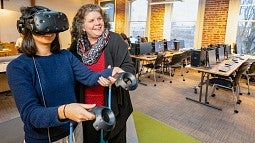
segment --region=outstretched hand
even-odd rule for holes
[[[102,86],[109,86],[113,84],[114,84],[117,79],[116,80],[115,76],[120,73],[125,72],[125,71],[118,67],[114,67],[112,71],[112,76],[111,76],[107,78],[101,77],[103,76],[99,77],[98,83]],[[111,68],[110,64],[108,67],[109,68]]]
[[[120,73],[125,72],[125,71],[118,67],[114,67],[112,72],[112,76],[113,78],[116,74]]]
[[[91,120],[95,119],[95,115],[92,113],[87,110],[89,110],[95,107],[97,105],[95,104],[84,104],[77,103],[73,103],[69,104],[63,105],[59,107],[60,111],[59,113],[63,114],[58,116],[60,116],[60,119],[69,119],[79,123],[80,122],[84,121]]]
[[[111,76],[108,78],[111,82],[112,84],[116,82],[117,79],[116,78],[117,76],[115,75],[118,75],[120,73],[125,72],[125,71],[118,67],[114,67],[112,72],[112,76]]]

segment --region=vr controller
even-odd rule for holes
[[[137,80],[134,75],[128,72],[123,72],[121,73],[120,73],[116,75],[115,76],[116,80],[117,79],[115,83],[115,84],[117,87],[120,86],[126,90],[134,90],[136,89],[138,85]]]
[[[113,129],[115,126],[116,121],[113,111],[107,107],[103,106],[97,106],[93,108],[89,111],[94,114],[95,114],[96,118],[96,119],[93,124],[93,126],[97,131],[101,129],[106,130],[104,131],[109,131]]]
[[[64,13],[60,12],[52,11],[48,9],[44,9],[46,10],[40,10],[31,15],[27,17],[20,17],[20,18],[17,22],[17,28],[20,33],[24,34],[26,28],[32,31],[32,33],[42,35],[49,33],[57,33],[62,32],[68,29],[69,27],[69,25],[67,17]]]
[[[93,124],[93,126],[97,131],[101,129],[108,131],[112,130],[115,126],[116,122],[115,116],[112,110],[107,107],[103,106],[97,106],[89,111],[96,115],[96,119]],[[136,79],[134,75],[128,72],[125,72],[115,75],[116,80],[115,84],[117,87],[120,86],[125,89],[128,90],[134,90],[137,88],[138,84]]]

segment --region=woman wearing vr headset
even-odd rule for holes
[[[97,85],[106,86],[116,79],[110,77],[116,73],[124,72],[123,70],[117,67],[104,69],[100,72],[93,72],[86,67],[69,51],[60,49],[59,37],[59,33],[68,29],[68,21],[64,13],[52,11],[47,8],[40,6],[36,6],[34,7],[24,7],[20,9],[22,13],[17,26],[20,33],[24,34],[24,38],[21,47],[23,54],[9,64],[8,65],[7,70],[8,82],[13,95],[22,120],[24,124],[25,138],[25,143],[30,143],[67,142],[69,133],[70,124],[71,120],[76,133],[81,133],[80,137],[75,136],[74,142],[78,143],[82,143],[82,126],[78,127],[77,123],[84,121],[95,119],[95,115],[87,111],[95,106],[95,104],[86,104],[76,103],[76,99],[74,89],[74,84],[76,80],[87,86]],[[47,23],[49,20],[54,22],[50,23]],[[47,29],[40,28],[42,27],[47,27]],[[44,23],[41,21],[47,21]],[[55,29],[54,27],[59,27]]]
[[[70,49],[71,52],[77,57],[87,66],[94,71],[102,70],[108,65],[117,66],[121,68],[125,71],[133,74],[135,73],[135,69],[128,51],[128,45],[119,34],[109,31],[109,25],[108,20],[106,15],[98,5],[91,4],[87,4],[82,6],[78,11],[74,17],[71,30],[72,42]],[[129,92],[122,88],[112,85],[111,88],[112,97],[110,106],[114,113],[116,118],[116,124],[114,130],[104,133],[104,140],[106,140],[110,143],[126,143],[126,122],[128,118],[131,114],[133,110],[130,98]],[[77,86],[76,91],[79,96],[80,102],[88,104],[94,104],[94,103],[98,106],[108,106],[108,92],[109,88],[105,87],[99,86],[90,87],[81,85],[78,82]],[[101,134],[100,135],[100,131],[96,131],[92,126],[93,122],[91,121],[83,122],[83,126],[84,142],[89,143],[99,143]]]

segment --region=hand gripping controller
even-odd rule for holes
[[[137,80],[134,75],[128,72],[123,72],[118,74],[117,73],[114,77],[118,80],[116,80],[115,84],[117,87],[120,86],[126,90],[134,90],[136,89],[138,85]]]
[[[113,129],[115,126],[116,121],[115,118],[113,111],[107,107],[103,106],[97,106],[93,108],[89,111],[92,112],[96,117],[96,118],[93,124],[93,126],[97,131],[101,129],[106,130],[104,131],[109,131]]]
[[[108,131],[112,130],[115,126],[116,122],[115,116],[113,112],[110,108],[103,106],[96,106],[90,110],[96,117],[95,122],[94,120],[93,126],[97,131],[101,129]],[[128,72],[122,72],[124,73],[120,73],[114,76],[117,80],[116,80],[115,84],[117,87],[120,86],[126,90],[134,90],[137,88],[138,84],[136,79],[134,75]]]

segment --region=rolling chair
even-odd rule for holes
[[[141,66],[148,68],[147,69],[147,70],[150,69],[150,71],[153,71],[154,81],[154,86],[156,86],[156,70],[160,69],[160,72],[164,73],[163,72],[163,68],[164,54],[158,53],[156,60],[152,63],[146,64]],[[164,82],[164,79],[161,81]]]
[[[221,77],[212,78],[208,81],[212,84],[213,84],[213,89],[211,95],[213,98],[215,95],[215,89],[219,87],[222,88],[227,89],[231,89],[233,94],[234,108],[234,113],[238,113],[238,110],[236,108],[236,104],[240,104],[241,102],[240,98],[238,93],[240,93],[240,89],[239,82],[242,75],[248,68],[250,65],[250,63],[248,62],[246,62],[242,64],[238,70],[235,75],[230,75],[228,79],[226,78],[219,78]]]
[[[255,62],[252,62],[251,66],[250,66],[246,72],[243,74],[246,76],[248,88],[248,93],[246,94],[250,95],[250,90],[249,85],[250,87],[250,82],[249,82],[251,77],[255,77]]]
[[[185,62],[184,67],[187,65],[191,64],[191,50],[187,50],[186,52],[185,50],[185,54],[184,58]],[[188,73],[189,72],[187,68],[186,73]]]
[[[186,53],[184,52],[182,53],[173,55],[171,59],[168,64],[169,68],[170,79],[170,83],[172,83],[172,81],[171,77],[175,76],[174,75],[173,69],[176,68],[181,68],[181,76],[183,77],[183,81],[185,81],[184,74],[183,70],[184,68],[183,64],[186,57]]]

